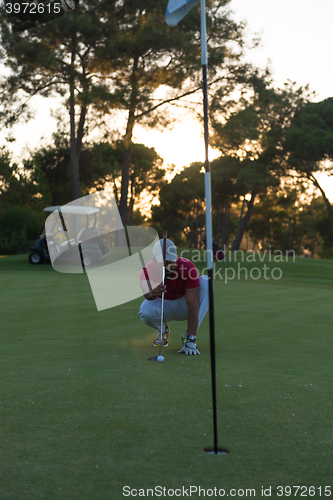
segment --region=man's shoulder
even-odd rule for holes
[[[178,264],[181,265],[191,268],[189,267],[196,267],[194,263],[188,259],[183,257],[178,257]]]
[[[179,260],[178,264],[178,268],[181,272],[184,277],[189,277],[192,279],[198,275],[198,271],[194,263],[188,259],[180,257]]]
[[[180,260],[178,269],[181,277],[186,283],[185,288],[193,288],[199,286],[199,280],[198,271],[194,263],[188,259],[186,258],[179,258]]]

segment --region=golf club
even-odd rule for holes
[[[150,360],[157,361],[158,357],[161,355],[162,339],[163,326],[164,308],[164,290],[162,293],[161,314],[161,321],[160,334],[161,336],[158,356],[149,357],[148,359]],[[165,274],[166,254],[166,248],[167,232],[165,229],[163,232],[163,260],[162,281],[163,286],[165,283]]]

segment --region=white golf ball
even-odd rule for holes
[[[159,362],[163,362],[164,361],[164,357],[160,355],[160,356],[157,357],[157,361]]]

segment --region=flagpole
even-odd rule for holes
[[[208,104],[207,63],[207,40],[206,17],[206,5],[205,0],[201,0],[201,49],[202,71],[203,104],[204,112],[204,132],[205,154],[205,192],[206,214],[206,253],[208,276],[209,300],[210,338],[211,371],[212,385],[213,407],[214,439],[214,448],[205,448],[206,453],[224,454],[230,451],[222,448],[218,449],[217,440],[217,421],[216,398],[216,369],[215,346],[214,310],[213,295],[213,253],[212,249],[213,245],[212,224],[211,189],[211,176],[209,159],[208,155],[209,143],[208,116]],[[165,17],[166,21],[169,26],[175,26],[189,11],[200,0],[169,0]]]
[[[205,155],[205,191],[206,213],[206,255],[208,272],[209,298],[210,343],[211,370],[212,388],[213,410],[214,444],[214,453],[218,454],[217,427],[216,390],[216,367],[215,344],[214,306],[213,297],[213,265],[212,242],[213,238],[212,231],[211,192],[211,177],[209,157],[208,153],[209,143],[208,116],[208,94],[207,71],[208,62],[207,57],[207,41],[206,18],[206,5],[205,0],[201,0],[201,49],[202,71],[203,104],[204,116],[204,133]]]

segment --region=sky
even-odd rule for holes
[[[295,81],[300,87],[309,84],[311,90],[316,92],[315,102],[333,96],[333,66],[331,62],[333,39],[332,21],[333,17],[333,0],[256,0],[232,0],[229,5],[236,21],[246,21],[249,33],[260,33],[262,43],[260,48],[251,51],[247,56],[248,60],[263,68],[269,65],[276,85],[281,86],[288,80]],[[136,127],[133,140],[142,142],[150,147],[154,147],[167,164],[174,164],[180,168],[194,161],[204,161],[204,148],[202,127],[190,114],[181,114],[179,123],[171,130],[160,131],[143,129]],[[37,146],[42,136],[47,137],[55,130],[56,124],[50,117],[50,112],[42,98],[34,98],[33,105],[37,112],[36,121],[14,128],[12,134],[16,140],[11,147],[17,154],[24,154],[27,148]],[[333,178],[319,177],[333,202]],[[0,132],[0,145],[9,132]],[[210,150],[210,160],[219,155],[216,151]],[[52,108],[58,108],[55,100]]]

